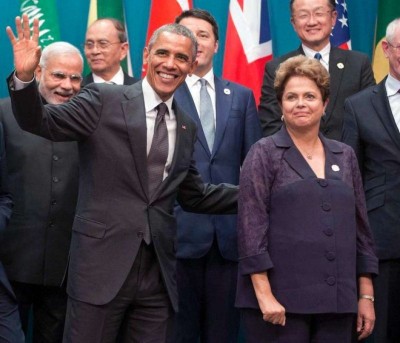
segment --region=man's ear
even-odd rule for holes
[[[39,81],[41,77],[43,72],[43,68],[39,65],[38,65],[35,70],[35,77],[37,82],[39,82]]]

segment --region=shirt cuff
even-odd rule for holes
[[[25,82],[17,78],[15,70],[13,74],[14,86],[14,88],[17,92],[17,90],[21,90],[27,87],[35,80],[35,75],[31,81]]]

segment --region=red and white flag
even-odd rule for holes
[[[173,23],[176,17],[182,13],[182,11],[190,9],[193,7],[192,0],[152,0],[148,27],[146,39],[146,47],[150,38],[154,31],[163,25]],[[143,68],[143,77],[146,73],[145,67]]]
[[[351,50],[351,43],[349,25],[347,7],[346,0],[336,0],[337,21],[332,31],[330,39],[332,46],[339,47],[346,50]]]
[[[265,63],[272,58],[272,44],[269,20],[268,5],[267,0],[230,0],[228,24],[227,29],[223,71],[223,77],[248,87],[252,89],[258,106],[260,97]]]

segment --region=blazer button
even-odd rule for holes
[[[53,177],[52,180],[54,183],[60,182],[59,181],[58,177]]]
[[[329,261],[333,261],[335,260],[335,256],[336,257],[334,252],[327,252],[326,255],[327,260]]]
[[[324,232],[326,236],[332,236],[333,234],[333,230],[331,228],[327,228],[322,232]]]
[[[54,161],[58,161],[59,159],[60,158],[56,155],[53,155],[53,159]]]
[[[327,284],[331,286],[335,285],[336,281],[335,277],[331,276],[326,279]]]
[[[319,179],[318,182],[321,187],[327,187],[328,185],[328,181],[324,179]]]
[[[331,206],[330,203],[324,202],[323,201],[322,208],[324,211],[329,211],[331,210]]]

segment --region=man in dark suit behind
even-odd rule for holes
[[[280,63],[291,57],[302,54],[312,58],[318,58],[330,74],[330,97],[326,112],[321,121],[320,131],[328,138],[340,140],[342,132],[343,120],[343,104],[347,97],[375,83],[370,62],[367,56],[359,52],[339,49],[330,45],[330,36],[337,18],[337,13],[335,9],[335,0],[291,0],[290,5],[292,25],[302,43],[298,49],[291,52],[266,64],[259,109],[259,114],[264,136],[268,136],[278,131],[282,124],[281,118],[282,114],[275,96],[273,85],[276,70]]]
[[[400,179],[399,173],[400,169],[400,51],[400,17],[388,25],[385,38],[382,42],[383,51],[389,62],[389,75],[378,84],[348,98],[345,103],[345,112],[343,136],[343,141],[353,147],[358,158],[364,184],[369,220],[375,239],[379,261],[379,274],[374,280],[376,316],[375,330],[367,342],[384,343],[400,342],[400,295],[399,291],[400,279]]]
[[[253,94],[251,90],[242,86],[215,76],[213,72],[213,58],[218,49],[218,26],[211,14],[204,10],[193,9],[184,12],[176,18],[175,22],[184,25],[194,33],[198,41],[197,67],[175,93],[175,99],[182,109],[192,117],[198,126],[197,139],[193,156],[204,181],[215,183],[225,182],[238,184],[241,165],[251,145],[261,138],[261,130]],[[237,270],[237,249],[236,216],[218,216],[189,213],[178,207],[176,211],[178,228],[177,261],[177,279],[179,299],[179,311],[176,316],[174,333],[171,337],[172,343],[195,342],[201,337],[201,342],[210,342],[226,343],[236,341],[239,327],[239,312],[234,306],[236,290]],[[207,142],[207,127],[203,126],[204,120],[201,115],[203,106],[201,84],[206,79],[206,88],[212,100],[211,115],[213,124],[212,147]]]
[[[44,343],[58,343],[62,340],[67,304],[67,294],[62,283],[67,266],[71,235],[78,190],[78,147],[76,142],[53,142],[21,130],[12,112],[11,101],[9,97],[0,101],[0,120],[4,128],[8,167],[7,182],[14,201],[14,209],[8,228],[1,234],[0,256],[17,297],[23,330],[27,334],[29,327],[29,318],[33,313],[33,342]],[[44,102],[52,104],[60,104],[67,101],[79,92],[82,78],[83,59],[78,49],[67,42],[56,42],[47,46],[43,51],[40,62],[35,74],[41,96]]]
[[[237,208],[237,188],[229,185],[216,186],[203,183],[192,159],[196,134],[196,123],[180,110],[173,98],[174,91],[196,67],[197,42],[191,31],[178,24],[166,25],[155,31],[144,51],[143,58],[148,67],[147,77],[142,81],[130,86],[99,84],[88,85],[68,103],[56,106],[42,104],[35,83],[31,82],[40,54],[38,43],[38,21],[34,20],[32,40],[30,36],[28,16],[24,15],[22,25],[20,17],[16,19],[18,38],[7,28],[14,52],[15,73],[8,79],[14,114],[19,124],[25,129],[53,140],[78,140],[80,167],[79,195],[72,235],[67,291],[69,296],[64,341],[76,343],[114,342],[119,331],[122,342],[164,342],[173,310],[178,309],[175,273],[175,250],[176,222],[173,212],[176,199],[185,210],[209,213],[234,213]]]
[[[92,82],[99,83],[109,83],[123,85],[130,85],[140,80],[130,76],[122,70],[121,63],[126,57],[129,50],[129,45],[124,25],[116,19],[112,18],[103,18],[95,21],[88,27],[86,34],[84,46],[84,53],[91,72],[83,78],[82,87]]]
[[[17,300],[10,284],[8,280],[1,261],[0,262],[0,342],[5,343],[24,343],[24,334],[22,330],[19,316]],[[5,230],[11,215],[12,207],[12,203],[11,196],[8,190],[7,183],[7,176],[6,159],[3,128],[0,123],[0,233]]]

